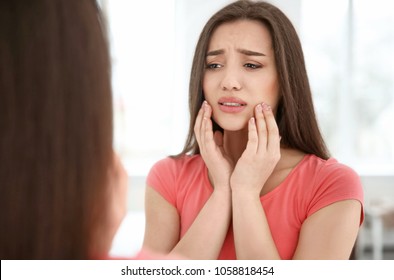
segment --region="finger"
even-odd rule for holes
[[[278,149],[280,146],[280,139],[279,130],[272,110],[270,106],[264,103],[262,104],[263,112],[263,113],[265,117],[268,136],[267,139],[267,149],[269,150]]]
[[[268,134],[265,116],[263,112],[263,106],[262,104],[258,104],[255,109],[256,126],[257,130],[258,140],[258,151],[265,152],[267,148],[267,142]]]
[[[215,147],[212,124],[211,117],[212,112],[211,108],[207,102],[205,102],[204,107],[203,125],[202,138],[206,148],[211,148],[211,149]]]
[[[201,129],[203,117],[203,107],[201,107],[196,118],[195,124],[194,127],[194,131],[196,139],[199,144],[201,143],[201,136],[200,138],[201,133]]]
[[[254,117],[252,117],[248,122],[248,140],[247,145],[245,151],[249,153],[255,154],[257,152],[258,146],[258,135],[256,126],[256,122]]]

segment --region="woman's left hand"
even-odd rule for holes
[[[246,191],[259,196],[262,188],[274,169],[280,158],[280,139],[279,130],[274,117],[271,107],[264,103],[256,105],[255,110],[255,116],[250,119],[248,123],[248,142],[245,150],[237,163],[231,176],[230,183],[232,191]]]

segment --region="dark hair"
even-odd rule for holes
[[[267,27],[271,35],[278,77],[280,98],[276,117],[281,137],[281,144],[289,148],[297,149],[309,154],[314,154],[324,159],[328,158],[329,154],[319,129],[314,110],[311,92],[306,70],[301,44],[295,29],[287,17],[277,7],[265,2],[256,2],[241,0],[228,5],[220,10],[209,19],[202,31],[197,44],[193,61],[189,89],[189,100],[190,122],[188,136],[183,150],[178,156],[189,153],[194,154],[199,154],[199,147],[194,135],[194,126],[198,112],[204,100],[202,82],[205,69],[205,59],[208,46],[211,37],[216,28],[222,24],[239,20],[257,20]],[[213,126],[215,131],[221,129],[214,121]]]
[[[110,65],[107,41],[102,17],[95,0],[71,0],[63,1],[51,0],[17,1],[12,0],[0,2],[0,158],[2,162],[0,169],[0,255],[1,259],[91,259],[102,224],[106,221],[108,169],[113,157],[112,146],[112,103],[110,79]]]

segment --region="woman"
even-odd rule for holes
[[[75,259],[106,258],[114,236],[125,214],[126,206],[127,174],[112,149],[113,143],[112,103],[110,77],[110,63],[107,43],[102,17],[95,1],[78,0],[60,1],[47,0],[27,1],[9,1],[0,2],[0,129],[0,156],[2,163],[0,170],[0,228],[0,259]]]
[[[172,252],[194,259],[347,259],[351,253],[363,215],[362,208],[363,194],[359,178],[353,170],[330,157],[317,125],[301,46],[295,30],[285,15],[277,8],[265,2],[237,1],[225,7],[212,16],[203,29],[197,44],[192,67],[189,96],[190,118],[189,134],[184,149],[179,155],[161,160],[151,170],[147,180],[146,201],[146,228],[144,247],[165,253]]]

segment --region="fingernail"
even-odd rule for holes
[[[255,124],[255,118],[253,116],[250,120],[251,124]]]
[[[207,101],[204,101],[203,103],[203,107],[206,112],[208,108],[208,104]]]
[[[263,102],[261,105],[262,105],[263,110],[267,111],[271,110],[271,109],[270,105],[267,104]]]
[[[258,104],[256,108],[258,112],[262,112],[263,108],[262,110],[262,105],[260,104]]]

